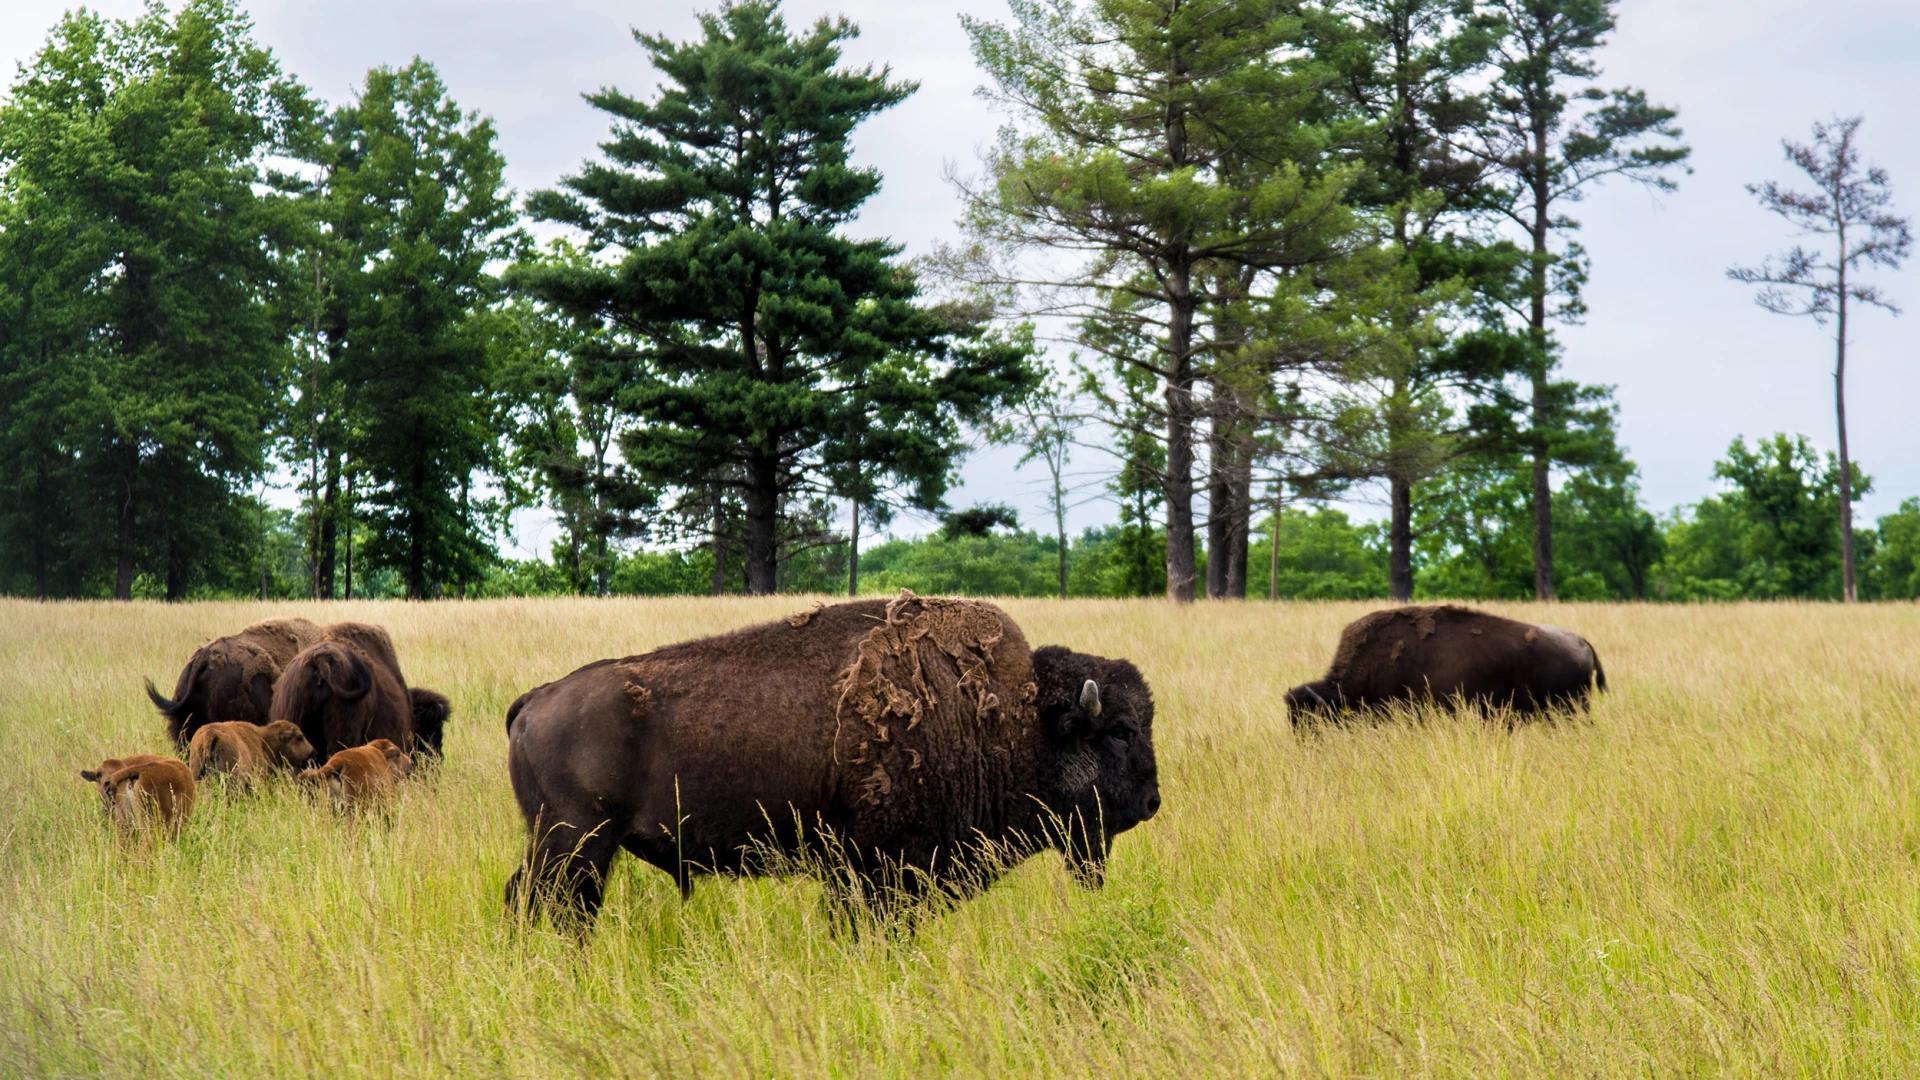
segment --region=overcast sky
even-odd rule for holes
[[[1863,143],[1868,160],[1891,170],[1899,209],[1920,216],[1920,140],[1911,117],[1920,89],[1920,2],[1880,0],[1622,0],[1618,30],[1601,56],[1605,85],[1632,85],[1679,109],[1694,165],[1677,193],[1658,196],[1624,183],[1601,189],[1575,209],[1593,265],[1587,325],[1561,330],[1569,376],[1617,386],[1622,440],[1641,469],[1648,504],[1660,511],[1714,491],[1710,466],[1735,436],[1800,431],[1824,449],[1835,445],[1830,334],[1810,322],[1767,314],[1723,274],[1729,263],[1754,261],[1791,243],[1783,223],[1759,210],[1742,185],[1763,178],[1793,179],[1778,146],[1782,135],[1804,139],[1813,120],[1864,112]],[[521,194],[552,184],[592,154],[607,125],[579,96],[604,84],[641,94],[655,81],[629,29],[690,37],[700,5],[676,0],[252,0],[257,37],[314,92],[332,103],[347,99],[367,68],[422,56],[438,66],[458,103],[495,118],[511,182]],[[968,170],[1001,121],[973,92],[980,83],[958,21],[960,12],[1002,18],[1006,1],[788,0],[790,22],[843,12],[863,29],[847,53],[854,63],[882,63],[922,85],[917,95],[856,133],[856,156],[882,170],[886,183],[859,223],[861,233],[891,236],[917,255],[955,233],[956,202],[941,173],[948,162]],[[1891,295],[1916,311],[1902,320],[1868,311],[1856,323],[1848,373],[1852,449],[1875,483],[1862,515],[1870,520],[1920,490],[1920,262],[1899,273],[1877,275]],[[1008,500],[1036,527],[1045,521],[1037,473],[1012,475],[1013,452],[987,449],[969,459],[953,503]],[[68,4],[59,0],[6,0],[0,7],[0,60],[10,65],[29,58]],[[1074,511],[1073,529],[1112,520],[1112,505],[1096,501]],[[137,13],[137,0],[107,0],[90,6],[112,17]],[[537,536],[522,535],[521,551],[544,549]]]

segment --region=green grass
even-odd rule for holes
[[[980,898],[921,922],[912,935],[835,935],[818,886],[804,881],[703,881],[684,906],[669,876],[622,857],[597,929],[585,939],[504,919],[499,893],[521,850],[521,823],[506,780],[502,714],[517,693],[584,663],[791,612],[807,602],[787,599],[415,604],[0,605],[0,1075],[222,1075],[1073,1075],[1798,1073],[1912,1075],[1920,1070],[1920,652],[1920,608],[1795,606],[1504,608],[1582,630],[1602,653],[1613,688],[1586,723],[1515,730],[1441,716],[1298,738],[1285,724],[1281,694],[1322,669],[1339,628],[1364,606],[1009,601],[1030,639],[1134,658],[1154,686],[1165,809],[1118,843],[1104,892],[1082,892],[1052,855],[1035,858]],[[410,680],[454,699],[446,765],[381,816],[343,819],[281,784],[251,797],[208,787],[177,843],[117,843],[78,771],[113,753],[163,750],[163,729],[139,690],[143,674],[167,686],[194,644],[270,613],[374,620],[392,629]]]

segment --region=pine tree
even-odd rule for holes
[[[523,288],[581,318],[602,320],[648,344],[647,373],[622,398],[639,422],[621,445],[627,461],[647,480],[692,491],[731,489],[743,504],[746,591],[763,594],[777,589],[783,519],[791,518],[798,536],[817,532],[811,499],[826,495],[862,497],[881,486],[870,467],[880,462],[924,504],[937,504],[956,452],[950,426],[1024,386],[1028,378],[1018,352],[983,339],[977,319],[922,305],[915,276],[895,261],[900,246],[884,240],[852,240],[843,230],[881,183],[876,171],[851,164],[849,138],[863,121],[903,100],[914,88],[880,71],[840,67],[840,43],[857,33],[846,20],[822,20],[802,33],[790,31],[774,3],[747,2],[702,17],[700,38],[683,44],[655,35],[634,35],[663,80],[651,101],[608,88],[587,98],[615,122],[602,159],[528,202],[535,217],[580,228],[601,263],[587,268],[526,267],[517,274]]]

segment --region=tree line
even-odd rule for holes
[[[405,595],[889,589],[1075,594],[1705,597],[1854,594],[1858,560],[1872,596],[1902,595],[1910,506],[1855,538],[1850,510],[1867,483],[1847,457],[1828,463],[1795,438],[1735,444],[1716,471],[1727,491],[1662,520],[1640,506],[1633,467],[1615,441],[1611,390],[1565,379],[1555,327],[1580,319],[1587,263],[1569,207],[1604,182],[1671,187],[1688,159],[1674,110],[1599,80],[1612,0],[1018,0],[1005,20],[962,20],[1006,127],[978,169],[953,176],[964,209],[956,239],[927,261],[846,229],[883,180],[850,156],[854,131],[916,89],[889,70],[845,65],[846,19],[790,27],[772,1],[723,4],[686,42],[635,32],[659,89],[589,93],[610,133],[577,172],[521,200],[508,188],[492,122],[459,106],[430,62],[372,70],[345,104],[324,104],[278,66],[234,0],[191,0],[118,22],[80,11],[62,19],[0,103],[0,591],[38,596]],[[1912,240],[1843,120],[1789,151],[1821,193],[1761,185],[1755,195],[1799,225],[1834,223],[1835,255],[1797,247],[1781,260],[1732,271],[1772,310],[1838,320],[1836,392],[1843,386],[1847,303],[1892,306],[1857,270],[1900,265]],[[947,506],[959,461],[981,439],[1010,444],[1049,477],[1050,536],[1022,531],[1010,513]],[[1070,465],[1112,457],[1098,484],[1119,509],[1116,525],[1069,538]],[[538,504],[559,527],[550,560],[515,561],[497,553],[510,514]],[[947,515],[933,537],[861,546],[903,512]],[[1389,508],[1377,529],[1316,506],[1377,487]],[[276,506],[267,484],[291,485],[297,507]],[[1798,532],[1809,505],[1830,527]]]

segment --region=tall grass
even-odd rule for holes
[[[380,621],[393,631],[410,681],[447,692],[456,704],[443,768],[407,788],[390,814],[343,819],[282,783],[252,796],[207,789],[177,843],[117,843],[77,771],[112,753],[164,749],[163,727],[139,691],[143,674],[167,686],[194,644],[270,612],[254,605],[0,605],[0,1074],[465,1076],[1046,1074],[1063,1075],[1828,1073],[1913,1075],[1920,1067],[1920,654],[1920,608],[1797,606],[1508,608],[1584,631],[1603,655],[1613,687],[1586,722],[1516,729],[1439,716],[1298,737],[1279,705],[1286,687],[1319,673],[1356,606],[1009,601],[1030,639],[1134,658],[1154,686],[1165,809],[1118,843],[1104,892],[1081,891],[1053,855],[1033,859],[985,895],[896,935],[837,935],[818,886],[802,880],[702,881],[684,905],[670,877],[622,856],[597,928],[585,939],[504,919],[500,891],[521,850],[521,824],[505,776],[504,708],[519,692],[589,661],[772,617],[805,605],[785,599],[286,605],[271,612]]]

